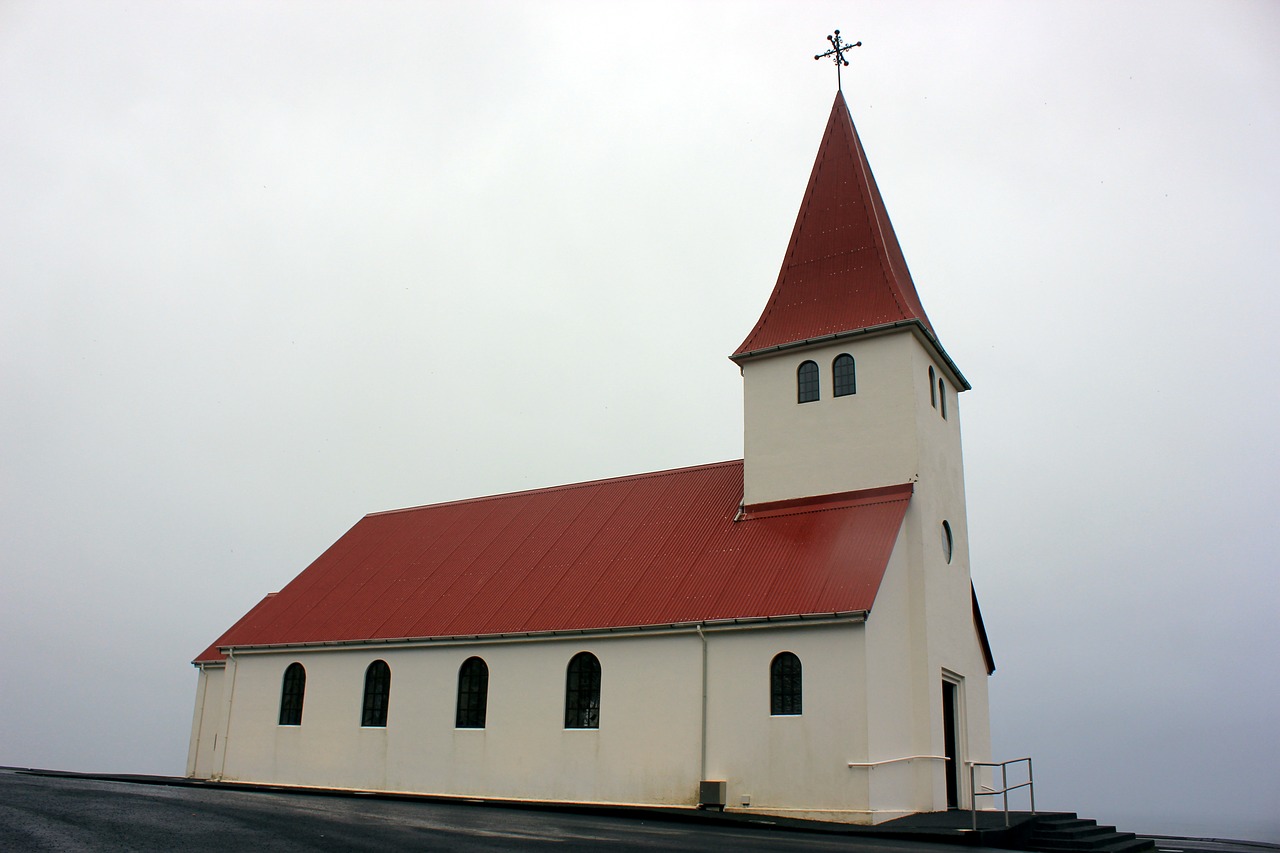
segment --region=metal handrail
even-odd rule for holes
[[[860,767],[869,768],[902,762],[909,762],[915,760],[946,760],[946,756],[940,755],[913,755],[896,758],[872,762],[849,762],[848,767],[853,768]]]
[[[1003,808],[1006,828],[1009,824],[1008,792],[1025,787],[1029,789],[1031,813],[1036,814],[1034,794],[1034,782],[1031,757],[1024,757],[997,763],[969,761],[972,826],[973,830],[977,830],[977,805],[976,800],[978,796],[1003,796]],[[1001,768],[1001,788],[981,792],[977,791],[976,772],[977,767]],[[1028,781],[1009,786],[1007,777],[1008,765],[1026,762]]]

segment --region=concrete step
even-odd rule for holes
[[[1112,826],[1099,826],[1095,821],[1079,818],[1074,815],[1047,815],[1036,819],[1024,843],[1025,849],[1042,853],[1068,853],[1073,850],[1088,853],[1141,853],[1155,850],[1155,844],[1149,840],[1140,840],[1133,833],[1119,832]]]
[[[1064,827],[1060,826],[1050,827],[1036,827],[1032,833],[1033,837],[1040,837],[1048,839],[1081,840],[1114,834],[1116,830],[1114,826],[1100,826],[1091,821],[1077,826]]]

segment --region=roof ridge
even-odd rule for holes
[[[883,206],[883,200],[876,198],[877,204],[867,204],[864,209],[870,225],[874,228],[880,244],[885,250],[876,254],[882,278],[899,312],[909,317],[912,313],[909,306],[904,305],[896,286],[896,278],[888,256],[889,250],[884,227],[880,220],[880,211]],[[878,196],[865,151],[853,125],[851,116],[846,103],[844,113],[845,123],[848,127],[855,155],[855,161],[863,180],[864,185],[870,188],[873,196]],[[927,320],[911,317],[927,326]],[[891,235],[896,242],[896,233]],[[841,92],[839,100],[844,101]]]
[[[743,460],[738,459],[654,471],[574,482],[474,497],[371,512],[366,514],[365,518],[412,512],[427,509],[450,506],[457,506],[515,497],[559,491],[564,491],[613,483],[676,475],[701,470],[708,470],[742,465]]]

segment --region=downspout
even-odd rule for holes
[[[706,637],[702,629],[702,624],[697,624],[696,630],[701,642],[701,672],[702,682],[701,705],[701,746],[699,780],[707,780],[707,744],[708,722],[708,650]]]

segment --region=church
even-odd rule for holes
[[[987,680],[995,668],[970,576],[958,398],[970,385],[944,348],[923,308],[842,93],[837,91],[774,290],[732,358],[742,371],[745,451],[738,460],[375,513],[361,519],[279,592],[270,593],[194,659],[198,681],[186,774],[198,779],[487,799],[706,808],[867,824],[970,804],[970,763],[991,761]]]

